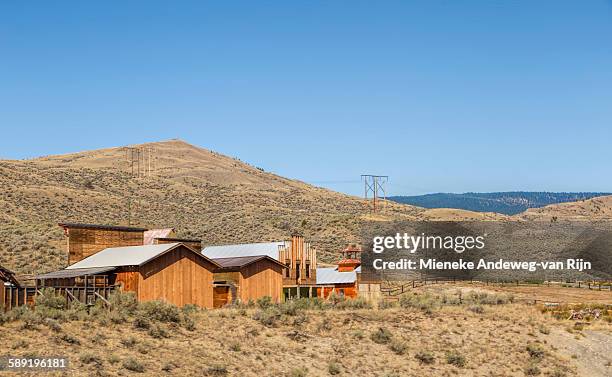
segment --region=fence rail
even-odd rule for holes
[[[116,286],[91,287],[77,286],[67,287],[53,287],[56,295],[65,297],[67,303],[73,302],[77,301],[87,305],[93,305],[99,300],[108,305],[108,300],[111,293],[115,291]],[[35,297],[41,294],[41,290],[35,287],[24,287],[4,286],[4,299],[1,306],[6,310],[10,310],[16,307],[26,305],[33,306],[35,303]]]
[[[426,279],[418,279],[402,282],[398,285],[393,285],[394,282],[386,281],[387,287],[381,287],[381,291],[384,295],[392,297],[400,295],[416,288],[428,285],[445,284],[481,284],[487,286],[498,286],[502,287],[515,286],[544,287],[557,287],[583,289],[604,291],[608,291],[612,292],[612,282],[604,281],[600,282],[594,281],[554,282],[531,282],[525,281],[473,280],[443,279],[444,278],[430,278]]]

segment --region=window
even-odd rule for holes
[[[301,272],[300,267],[301,267],[299,262],[296,262],[296,278],[299,280],[301,277]]]
[[[306,274],[306,278],[310,278],[310,264],[307,263],[305,266],[306,272],[305,270]]]

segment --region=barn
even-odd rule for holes
[[[279,262],[284,266],[282,278],[283,290],[283,298],[286,299],[297,297],[313,297],[316,292],[316,278],[317,268],[316,249],[311,246],[309,242],[305,242],[303,237],[297,234],[293,234],[290,240],[284,241],[243,244],[237,244],[210,246],[205,247],[202,251],[203,255],[211,259],[224,258],[246,257],[267,256]]]
[[[221,266],[214,272],[214,307],[221,307],[225,305],[239,301],[244,302],[254,301],[265,296],[269,296],[275,302],[280,302],[282,298],[283,278],[283,270],[285,266],[276,260],[266,255],[261,255],[257,256],[233,257],[211,259]]]
[[[124,291],[135,293],[138,301],[164,300],[178,306],[193,304],[207,308],[213,308],[213,296],[212,291],[213,273],[220,265],[203,256],[197,251],[181,243],[166,243],[150,245],[115,247],[107,248],[71,265],[63,270],[37,276],[35,284],[39,287],[53,287],[80,301],[89,302],[98,298],[105,299],[109,289],[119,288]]]

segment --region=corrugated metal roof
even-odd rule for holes
[[[166,228],[162,229],[154,229],[148,230],[144,232],[144,245],[149,245],[154,244],[154,239],[159,238],[166,238],[174,232],[174,228]]]
[[[355,283],[357,279],[356,271],[344,272],[338,272],[336,267],[332,267],[328,268],[316,268],[316,284],[319,285],[335,284],[348,283]]]
[[[116,267],[99,267],[97,268],[87,268],[71,269],[67,269],[51,272],[44,274],[35,276],[34,279],[42,279],[65,278],[71,278],[80,276],[101,274],[105,272],[111,271],[116,269]]]
[[[263,259],[271,261],[284,267],[286,267],[276,260],[265,255],[261,255],[257,256],[236,257],[224,258],[217,258],[211,259],[217,263],[223,268],[240,268]]]
[[[206,247],[202,250],[202,254],[207,257],[212,259],[221,258],[252,256],[258,256],[265,255],[278,261],[279,253],[279,247],[285,245],[284,241],[279,242],[256,243],[246,244],[224,245]]]
[[[130,266],[141,265],[179,245],[179,243],[164,244],[137,246],[118,247],[105,249],[82,260],[66,268],[67,269],[76,269],[87,268]]]

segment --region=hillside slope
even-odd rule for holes
[[[514,217],[525,220],[551,220],[554,216],[558,219],[585,220],[593,220],[612,219],[612,196],[604,196],[585,200],[551,205],[540,208],[532,208]]]
[[[472,192],[459,194],[449,193],[439,193],[415,196],[397,196],[389,197],[390,200],[400,203],[412,205],[427,208],[454,208],[472,211],[487,212],[494,212],[509,215],[514,215],[525,211],[530,208],[538,208],[553,204],[586,200],[594,197],[610,195],[606,193],[592,192],[579,192],[575,193],[559,192],[527,192],[519,191],[517,192],[506,192],[476,193]]]
[[[202,238],[204,245],[286,239],[293,230],[299,230],[319,248],[322,261],[331,262],[338,258],[337,251],[348,242],[357,242],[361,222],[369,220],[369,207],[367,201],[268,173],[235,159],[177,140],[145,144],[156,151],[155,174],[151,177],[133,178],[124,147],[119,147],[22,161],[0,160],[0,204],[4,210],[0,215],[0,264],[21,273],[35,273],[62,267],[65,263],[65,240],[56,222],[67,221],[159,227],[176,227],[180,236]],[[420,217],[423,209],[389,202],[380,219],[411,219]]]

